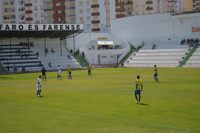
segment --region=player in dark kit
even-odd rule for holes
[[[92,72],[91,74],[92,67],[91,64],[88,64],[88,76],[92,76]]]
[[[68,75],[68,79],[72,79],[72,69],[70,65],[67,67]]]
[[[159,82],[158,77],[158,70],[156,65],[154,65],[154,75],[153,76],[155,81],[158,82]]]
[[[143,91],[143,87],[142,82],[139,75],[137,75],[137,78],[135,84],[136,82],[135,95],[136,103],[139,103],[141,99],[141,91]]]
[[[45,81],[46,81],[46,71],[45,67],[42,67],[42,71],[41,69],[42,75],[42,80]]]

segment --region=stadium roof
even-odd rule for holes
[[[23,38],[30,37],[39,38],[43,38],[47,37],[54,38],[65,37],[73,34],[82,32],[83,30],[83,25],[75,24],[0,24],[0,37],[3,38],[8,38],[12,37]]]
[[[3,38],[8,38],[12,37],[23,38],[30,37],[39,38],[43,38],[47,37],[54,38],[65,37],[73,34],[76,33],[82,32],[82,30],[76,30],[74,31],[0,31],[0,37]]]

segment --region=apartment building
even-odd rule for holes
[[[15,23],[16,21],[16,10],[15,5],[16,3],[15,2],[17,1],[13,0],[3,0],[2,3],[2,16],[3,22],[8,23]]]
[[[44,0],[44,19],[45,23],[75,23],[76,21],[75,3],[75,0]]]
[[[193,11],[200,11],[200,0],[0,0],[0,22],[9,23],[80,23],[84,24],[84,28],[87,33],[91,31],[95,32],[104,31],[108,30],[110,26],[110,21],[117,18],[121,18],[129,16],[138,15],[150,14],[161,13],[166,13],[170,12],[175,13],[179,13]]]
[[[125,0],[115,0],[115,6],[116,18],[121,18],[125,17]]]
[[[181,12],[186,12],[193,11],[194,10],[193,6],[193,2],[195,1],[191,0],[182,0],[181,2],[180,0],[181,8]]]
[[[158,0],[115,0],[116,18],[120,18],[128,16],[137,15],[149,14],[158,13],[160,9],[159,10],[160,1]]]
[[[103,0],[76,0],[76,23],[79,23],[84,24],[84,31],[86,32],[90,32],[90,31],[94,32],[98,32],[103,31],[106,29],[106,16],[105,1]]]
[[[53,3],[53,23],[66,23],[65,17],[66,19],[65,8],[66,8],[65,5],[65,0],[54,0],[52,1]]]
[[[200,12],[200,0],[193,0],[193,6],[194,10]]]
[[[44,1],[38,0],[25,0],[25,23],[44,23]]]
[[[54,19],[53,21],[53,4],[52,0],[44,0],[44,23],[53,23]]]
[[[169,13],[167,12],[176,13],[180,13],[181,8],[180,8],[179,4],[180,5],[179,3],[181,2],[178,0],[160,0],[160,12],[163,13]]]
[[[158,0],[139,0],[141,1],[137,0],[133,0],[133,5],[134,3],[133,8],[133,15],[139,15],[148,14],[152,14],[159,13],[160,11],[159,4],[160,6],[160,1]]]
[[[3,2],[4,1],[0,0],[0,23],[3,23],[3,13],[2,15],[3,9]]]
[[[25,1],[23,0],[16,0],[15,3],[16,1],[15,6],[15,17],[16,15],[15,19],[16,23],[25,23]]]
[[[128,16],[137,15],[151,14],[160,13],[179,13],[193,11],[200,11],[200,0],[115,0],[115,6],[110,9],[115,8],[115,16],[116,18],[120,18]]]
[[[66,18],[66,23],[76,23],[76,7],[75,3],[76,5],[75,0],[66,0],[65,4],[66,8],[65,10]]]
[[[106,16],[105,15],[106,19],[106,27],[108,27],[109,29],[110,25],[111,15],[110,3],[111,5],[110,0],[105,0],[104,3],[105,14]]]

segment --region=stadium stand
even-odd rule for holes
[[[59,64],[63,69],[66,69],[68,65],[71,65],[73,69],[74,68],[79,68],[80,64],[74,58],[66,48],[62,48],[60,51],[60,45],[59,48],[57,44],[49,44],[45,50],[44,45],[33,45],[32,41],[30,44],[32,45],[28,45],[24,42],[20,42],[19,44],[11,44],[0,45],[0,61],[2,65],[6,70],[6,71],[13,72],[34,71],[40,71],[42,66],[44,66],[48,70],[55,70]]]
[[[0,45],[0,61],[2,64],[6,69],[6,70],[11,72],[14,71],[20,71],[33,70],[37,69],[41,67],[41,62],[38,58],[36,54],[31,50],[31,46],[29,44],[27,45],[21,45],[21,42],[20,44],[16,44],[8,45],[9,44]]]
[[[124,64],[125,67],[152,67],[153,65],[157,65],[159,67],[177,67],[179,64],[179,62],[188,50],[189,49],[152,49],[154,50],[150,49],[152,50],[139,50],[138,52],[134,52],[128,59]]]
[[[189,60],[187,62],[185,66],[183,67],[200,67],[200,47],[199,47]]]
[[[40,61],[41,59],[41,64],[43,67],[44,65],[47,70],[53,70],[57,69],[57,66],[59,65],[62,67],[60,68],[66,69],[68,65],[71,65],[72,68],[79,68],[81,67],[79,63],[77,61],[71,54],[67,49],[68,48],[62,47],[62,48],[57,44],[46,44],[46,49],[44,44],[35,44],[34,48],[33,46],[32,48],[32,52],[33,50],[35,54],[36,53],[39,59]]]

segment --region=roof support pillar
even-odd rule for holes
[[[44,47],[45,56],[45,58],[47,53],[46,48],[46,37],[44,37],[44,43],[45,49]]]
[[[62,47],[61,40],[62,42],[62,37],[60,35],[60,52],[62,57]]]

